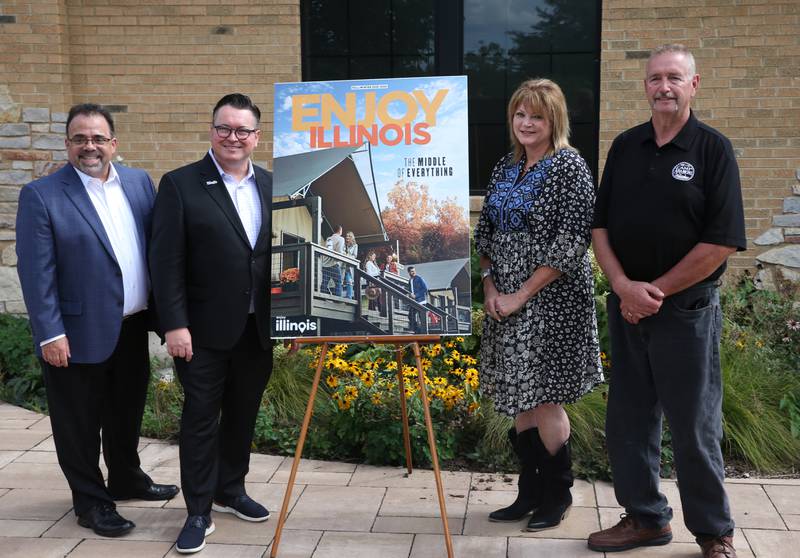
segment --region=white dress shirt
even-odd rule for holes
[[[124,295],[123,316],[134,314],[147,308],[149,289],[150,288],[144,251],[140,243],[137,226],[128,200],[124,192],[117,172],[111,163],[108,179],[104,182],[75,169],[89,196],[90,200],[98,215],[111,245],[113,252],[121,271]],[[41,342],[41,346],[66,336],[62,334]]]
[[[252,163],[248,160],[248,174],[240,181],[224,171],[215,158],[212,150],[208,151],[213,161],[233,202],[252,247],[254,247],[261,227],[261,201],[258,192]]]
[[[208,152],[220,175],[239,216],[252,248],[254,248],[262,224],[261,205],[261,200],[258,192],[252,163],[248,160],[248,173],[241,181],[224,171],[215,158],[212,149]],[[254,313],[254,302],[251,296],[250,313]]]

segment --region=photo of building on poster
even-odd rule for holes
[[[426,78],[401,78],[276,84],[273,155],[273,254],[271,276],[272,334],[275,339],[315,336],[408,335],[425,334],[462,335],[471,333],[471,303],[469,261],[469,172],[467,124],[467,78],[438,76]]]

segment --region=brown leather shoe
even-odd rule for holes
[[[672,540],[671,526],[668,524],[661,528],[647,528],[640,525],[635,518],[626,514],[620,514],[621,521],[614,526],[610,528],[593,533],[589,536],[588,543],[589,549],[601,552],[617,552],[644,546],[652,546],[665,545]]]
[[[703,558],[737,558],[736,552],[733,546],[733,536],[724,536],[699,542],[703,553]]]

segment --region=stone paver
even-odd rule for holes
[[[302,460],[280,546],[279,558],[428,558],[446,556],[433,472],[416,468],[410,476],[404,468]],[[47,417],[0,402],[0,556],[48,556],[161,558],[179,556],[173,545],[187,515],[182,494],[168,502],[127,501],[118,503],[119,512],[136,523],[136,529],[121,539],[104,539],[77,525],[67,484],[58,465]],[[458,472],[442,472],[449,524],[456,558],[526,558],[539,555],[555,558],[603,558],[603,554],[588,551],[585,540],[589,533],[618,522],[620,512],[610,483],[577,481],[572,491],[574,503],[567,518],[558,528],[536,533],[523,532],[527,518],[514,523],[489,523],[488,512],[514,501],[517,475]],[[764,558],[795,556],[800,545],[800,479],[728,479],[726,485],[737,526],[735,541],[740,558]],[[253,454],[246,492],[269,508],[273,516],[265,523],[246,523],[229,514],[212,513],[217,529],[208,539],[202,558],[241,557],[268,557],[292,462],[290,457]],[[697,558],[698,548],[684,523],[676,481],[663,479],[660,486],[674,510],[673,542],[667,546],[631,550],[623,553],[626,558]],[[180,484],[178,448],[174,443],[142,438],[139,446],[142,466],[157,482]]]
[[[17,463],[35,463],[58,464],[57,455],[54,451],[39,451],[31,450],[24,452],[20,452],[20,456],[13,460]]]
[[[122,538],[120,539],[86,539],[69,554],[69,558],[107,558],[115,556],[129,558],[145,558],[166,555],[173,545],[167,542],[141,541],[133,541]]]
[[[740,528],[771,529],[786,529],[785,525],[778,512],[773,505],[763,487],[758,485],[730,484],[725,487],[729,497],[731,509],[736,525]]]
[[[14,429],[5,429],[0,431],[0,450],[28,450],[36,446],[46,439],[51,437],[51,434],[45,431],[38,431]]]
[[[287,527],[294,529],[349,531],[369,531],[375,518],[386,491],[384,488],[308,486],[289,515]]]
[[[775,507],[780,514],[800,514],[800,486],[765,486],[764,489]]]
[[[8,537],[39,537],[48,529],[53,525],[51,521],[26,520],[8,519],[0,519],[0,533]]]
[[[451,536],[454,555],[457,557],[506,558],[507,539],[502,537]],[[446,544],[442,536],[420,534],[415,537],[410,558],[438,558],[446,556]]]
[[[261,558],[264,554],[266,550],[266,546],[258,546],[234,544],[219,544],[213,542],[210,536],[205,548],[202,551],[201,558]],[[172,558],[187,556],[185,554],[180,554],[174,548],[166,555]]]
[[[0,425],[0,439],[4,434],[1,430],[10,429],[27,429],[31,427],[39,421],[38,417],[31,418],[9,419],[4,419]]]
[[[410,475],[405,468],[398,468],[378,467],[367,465],[358,465],[349,486],[409,488],[436,488],[435,474],[431,470],[413,469]],[[472,477],[471,473],[443,471],[441,475],[442,483],[445,489],[458,490],[469,490]]]
[[[379,513],[380,515],[418,517],[441,517],[441,513],[436,489],[400,488],[388,488]],[[444,489],[445,504],[448,517],[453,518],[464,517],[466,512],[467,496],[467,490],[456,490]]]
[[[17,450],[0,450],[0,469],[19,458],[24,452]]]
[[[0,546],[4,558],[62,558],[81,542],[81,538],[63,539],[52,539],[17,537],[0,537]]]
[[[295,484],[302,484],[332,486],[345,486],[349,484],[356,468],[355,464],[336,462],[328,462],[316,460],[301,460],[295,479]],[[269,479],[270,482],[287,483],[290,476],[293,458],[286,458]]]
[[[31,430],[52,432],[49,415],[41,418],[34,424],[29,428]]]
[[[517,538],[508,538],[508,558],[552,557],[575,558],[600,558],[604,555],[589,550],[585,541],[579,540],[541,539]]]
[[[800,515],[783,515],[783,518],[789,530],[793,530],[800,531]]]
[[[302,530],[302,531],[288,529],[284,529],[282,533],[280,544],[278,549],[280,558],[310,558],[316,548],[323,533],[320,531]],[[264,556],[267,558],[272,550],[272,542]]]
[[[402,534],[369,533],[353,532],[339,532],[329,531],[324,533],[314,553],[312,558],[407,558],[414,538],[412,535]]]
[[[67,490],[69,487],[58,464],[26,463],[18,463],[15,461],[0,469],[0,487],[5,488],[57,489],[63,490]]]
[[[72,509],[72,502],[71,493],[67,490],[14,489],[0,497],[0,519],[23,519],[56,521],[61,518]]]
[[[441,517],[401,517],[378,515],[372,528],[372,532],[423,534],[441,534],[444,532]],[[462,534],[464,519],[460,518],[448,517],[448,524],[451,535],[456,534]]]

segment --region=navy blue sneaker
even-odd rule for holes
[[[176,544],[176,549],[178,553],[186,554],[198,552],[206,546],[205,538],[214,532],[215,526],[209,516],[197,515],[193,515],[188,517],[183,528],[178,537]]]
[[[214,512],[231,513],[241,519],[252,522],[262,522],[268,519],[270,515],[269,511],[263,506],[253,500],[246,495],[240,495],[227,502],[214,501],[212,508]]]

